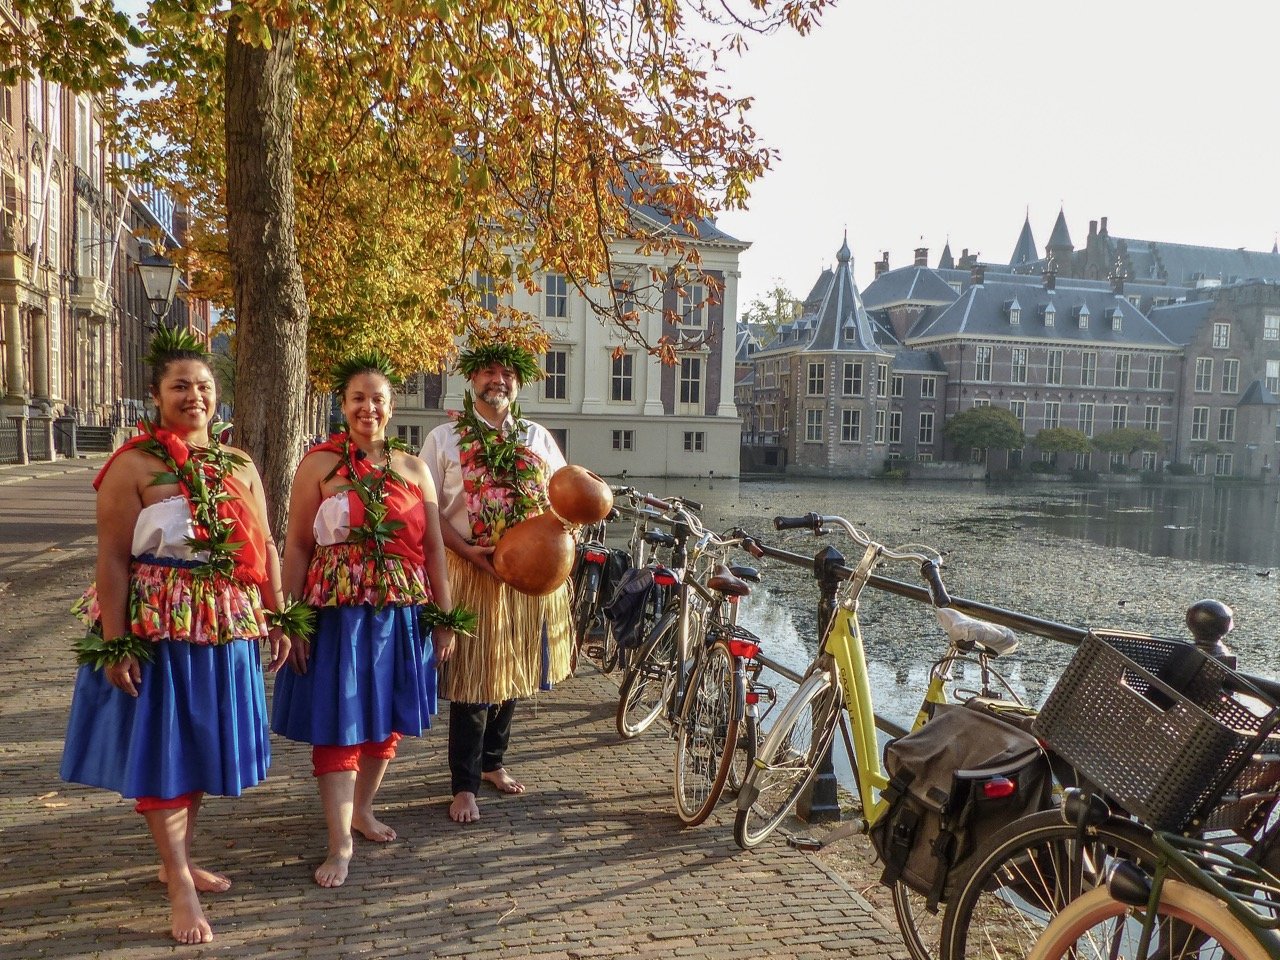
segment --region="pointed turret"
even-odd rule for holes
[[[1064,212],[1061,207],[1059,214],[1056,220],[1046,248],[1049,255],[1053,255],[1064,248],[1068,253],[1074,250],[1065,218]]]
[[[1028,213],[1011,257],[1009,266],[1016,269],[1021,266],[1038,261],[1040,257],[1033,236]]]
[[[948,239],[943,249],[938,265],[938,269],[955,269],[955,264],[954,259],[950,248]]]

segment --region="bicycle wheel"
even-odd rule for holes
[[[612,624],[606,620],[603,635],[601,639],[601,652],[600,665],[603,672],[608,675],[618,666],[620,658],[620,649],[613,631]]]
[[[1237,960],[1269,960],[1270,956],[1254,934],[1220,901],[1204,891],[1175,880],[1169,880],[1162,886],[1157,919],[1147,956],[1171,960],[1217,960],[1222,957]],[[1054,918],[1035,944],[1027,960],[1120,960],[1139,960],[1137,954],[1142,924],[1132,908],[1112,898],[1102,885],[1075,899]]]
[[[580,651],[587,645],[591,629],[597,618],[600,576],[600,567],[589,563],[584,570],[576,592],[573,612],[576,643]]]
[[[734,831],[735,841],[744,849],[754,848],[773,832],[790,811],[813,776],[832,739],[841,706],[840,689],[830,673],[824,671],[809,675],[783,710],[748,772],[739,796]]]
[[[1086,830],[1082,848],[1077,826],[1063,822],[1059,810],[1048,810],[1022,818],[997,831],[980,851],[971,858],[967,872],[959,879],[948,900],[941,937],[941,960],[974,960],[1025,956],[1049,922],[1074,898],[1101,883],[1108,862],[1114,858],[1129,859],[1152,871],[1159,856],[1147,828],[1130,821],[1114,819]]]
[[[726,788],[734,794],[739,793],[751,766],[760,749],[763,737],[763,732],[757,715],[749,710],[740,723],[737,742],[730,760]]]
[[[706,820],[720,799],[732,760],[740,723],[740,710],[734,687],[735,666],[741,667],[723,643],[716,643],[707,652],[690,679],[679,721],[675,754],[675,798],[678,815],[686,825],[695,826]]]
[[[936,960],[941,956],[943,923],[944,915],[941,910],[930,911],[927,904],[928,898],[897,880],[892,887],[892,899],[895,918],[905,945],[914,960]]]
[[[636,737],[651,725],[661,712],[675,682],[675,661],[678,642],[679,620],[678,610],[672,609],[659,620],[631,663],[619,689],[619,700],[615,719],[618,732],[625,740]]]

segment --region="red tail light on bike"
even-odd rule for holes
[[[1017,789],[1016,781],[1006,777],[996,777],[984,782],[982,786],[983,798],[991,800],[1002,799],[1013,795]]]
[[[760,645],[749,641],[737,639],[732,639],[728,641],[727,646],[732,656],[748,659],[754,659],[760,652]]]
[[[607,558],[606,552],[587,549],[583,553],[583,561],[589,563],[599,565],[604,564]]]
[[[667,570],[663,569],[654,572],[654,583],[660,586],[667,587],[676,586],[679,582],[675,574]]]
[[[755,692],[746,692],[745,699],[746,704],[750,705],[759,703],[761,698],[759,693]]]

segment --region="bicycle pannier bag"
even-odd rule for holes
[[[928,898],[930,910],[946,900],[954,881],[964,874],[958,869],[973,852],[978,841],[1012,819],[1050,807],[1052,782],[1048,759],[1034,736],[982,710],[952,705],[936,707],[934,717],[917,731],[888,743],[885,749],[885,766],[890,782],[883,795],[890,807],[870,831],[874,846],[885,867],[882,880],[887,886],[899,880]]]
[[[621,648],[638,647],[643,640],[644,615],[646,606],[655,587],[653,569],[647,566],[626,570],[618,580],[617,586],[603,610],[605,616],[612,625],[615,639]]]

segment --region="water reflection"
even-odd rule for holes
[[[810,556],[821,546],[809,533],[773,533],[771,517],[816,512],[843,515],[886,543],[926,542],[945,554],[944,576],[953,594],[1074,626],[1109,626],[1186,639],[1184,609],[1197,599],[1215,597],[1234,607],[1237,627],[1228,639],[1245,669],[1272,677],[1280,673],[1280,653],[1272,639],[1280,570],[1273,576],[1259,575],[1280,566],[1280,538],[1274,489],[1238,486],[1070,488],[1054,485],[1031,489],[961,484],[892,485],[865,480],[706,481],[655,481],[652,493],[682,493],[705,502],[704,519],[718,530],[739,524],[788,549]],[[944,635],[924,604],[868,589],[860,610],[878,710],[901,723],[913,716],[931,661],[942,649]],[[777,561],[762,561],[765,583],[743,604],[743,623],[763,636],[769,654],[799,669],[812,657],[817,591],[806,571]],[[1027,700],[1040,703],[1071,654],[1070,647],[1026,634],[1003,668]],[[914,583],[916,574],[908,563],[878,572]],[[853,553],[841,533],[826,541],[847,554]]]

